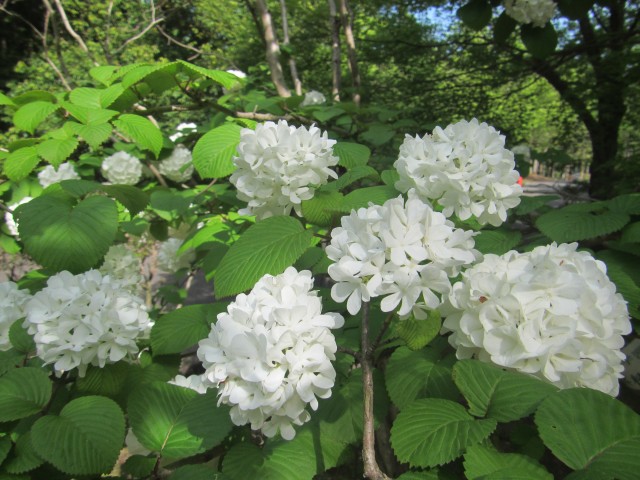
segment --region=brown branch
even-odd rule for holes
[[[264,0],[255,0],[264,31],[264,37],[266,48],[266,58],[270,68],[272,80],[279,96],[284,97],[290,97],[291,93],[286,84],[282,68],[279,59],[280,50],[273,26],[270,13]]]
[[[60,0],[53,0],[60,15],[63,24],[68,33],[74,38],[82,50],[84,51],[95,66],[99,66],[99,62],[96,62],[88,47],[80,35],[74,30],[69,21],[63,6]],[[48,0],[44,0],[44,1],[48,3]]]
[[[352,16],[348,5],[347,0],[339,0],[340,10],[346,42],[348,63],[351,72],[352,80],[352,84],[354,88],[353,100],[357,107],[360,105],[361,97],[360,93],[361,85],[361,79],[358,66],[355,41],[352,24]]]
[[[143,30],[123,42],[123,44],[114,52],[117,54],[123,51],[130,43],[134,42],[139,39],[155,26],[164,21],[165,20],[163,17],[156,19],[155,15],[156,13],[155,5],[153,0],[150,0],[151,21],[149,23]]]
[[[334,101],[340,101],[341,77],[341,56],[340,33],[340,19],[337,14],[335,2],[334,0],[328,0],[328,2],[330,13],[330,25],[332,37],[332,43],[331,47],[332,51],[332,59],[331,63],[332,67],[332,97]]]
[[[294,83],[294,89],[297,95],[302,95],[302,84],[298,74],[297,68],[294,56],[290,52],[288,64],[289,63],[291,76]],[[286,0],[280,0],[281,12],[283,31],[283,45],[290,45],[286,3]]]
[[[189,62],[192,60],[205,53],[203,51],[192,46],[181,42],[176,39],[163,30],[160,25],[156,25],[156,30],[162,35],[170,42],[183,48],[196,52],[196,54],[188,58]]]

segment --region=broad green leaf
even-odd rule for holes
[[[30,174],[40,161],[36,147],[28,146],[16,150],[10,153],[4,162],[4,171],[9,179],[15,182],[22,180]]]
[[[494,40],[498,43],[505,43],[508,38],[515,30],[517,26],[517,22],[504,11],[498,18],[494,26]],[[520,169],[520,173],[524,176],[523,172]]]
[[[386,143],[392,139],[395,134],[394,130],[389,127],[388,125],[374,124],[366,131],[361,135],[362,139],[368,142],[377,147],[382,145]]]
[[[60,470],[71,475],[108,473],[114,466],[124,440],[125,428],[125,421],[123,413],[115,402],[107,398],[98,396],[87,396],[72,400],[60,412],[59,416],[47,415],[36,421],[32,428],[32,443],[37,453]]]
[[[616,286],[617,291],[627,300],[629,313],[632,317],[640,319],[640,262],[635,258],[625,254],[608,250],[602,250],[597,253],[597,258],[605,262],[607,267],[607,275]]]
[[[634,193],[632,194],[627,194],[618,196],[606,202],[609,209],[616,212],[621,213],[626,213],[632,215],[640,215],[640,193]]]
[[[118,396],[123,389],[126,383],[127,377],[131,367],[128,363],[123,361],[111,364],[108,364],[103,367],[89,366],[86,372],[85,376],[77,378],[75,385],[78,391],[86,395],[102,395],[113,399]]]
[[[332,189],[342,190],[348,186],[362,179],[367,178],[374,180],[378,180],[378,174],[376,170],[369,166],[364,165],[362,166],[355,166],[343,174],[334,182],[331,182],[322,188],[334,190]]]
[[[309,270],[321,260],[325,255],[324,249],[320,247],[311,247],[305,251],[301,257],[296,261],[295,266],[298,270]]]
[[[490,21],[492,13],[492,9],[490,3],[486,0],[470,0],[469,2],[457,10],[457,16],[469,27],[475,30],[479,30],[485,27]]]
[[[347,213],[354,209],[367,208],[370,202],[374,204],[381,205],[388,200],[397,197],[400,193],[393,187],[383,185],[385,186],[378,186],[362,188],[354,191],[345,196],[343,203],[343,211]]]
[[[13,347],[19,352],[26,354],[35,351],[35,344],[32,337],[22,325],[23,323],[23,319],[19,319],[12,324],[9,330],[9,339]]]
[[[156,71],[165,69],[165,68],[173,66],[175,70],[176,62],[170,62],[172,63],[148,64],[140,64],[126,73],[122,78],[122,87],[127,88],[143,80],[148,76]]]
[[[13,116],[13,121],[17,127],[30,133],[34,133],[35,130],[49,115],[57,110],[59,106],[50,102],[44,101],[37,101],[28,103],[18,109]]]
[[[70,121],[65,125],[94,149],[96,149],[106,141],[111,135],[113,129],[110,123],[85,125]]]
[[[334,225],[339,221],[339,217],[343,215],[342,209],[342,205],[344,197],[340,192],[328,190],[318,190],[311,199],[303,201],[301,205],[303,217],[309,222],[319,226],[324,226],[328,227]]]
[[[339,142],[333,146],[333,154],[339,157],[339,165],[349,169],[359,166],[363,166],[367,164],[371,155],[371,151],[367,146],[357,143]]]
[[[66,195],[43,195],[17,208],[20,235],[25,245],[26,252],[37,262],[44,267],[57,271],[68,270],[74,273],[86,271],[97,264],[107,251],[114,241],[118,225],[117,205],[111,199],[99,196],[90,197],[75,203],[75,199]]]
[[[23,105],[34,102],[39,101],[51,103],[56,102],[57,99],[55,95],[49,92],[42,90],[31,90],[33,91],[26,92],[18,96],[13,98],[13,102],[17,105]]]
[[[12,447],[12,442],[10,436],[6,436],[0,437],[0,466],[3,463]]]
[[[549,22],[543,28],[535,27],[529,24],[523,25],[521,27],[521,39],[529,53],[534,57],[542,59],[547,57],[554,52],[557,44],[557,34],[553,25]]]
[[[594,4],[596,0],[557,0],[558,7],[561,13],[571,19],[577,20],[587,14],[590,9]]]
[[[417,400],[401,412],[396,419],[391,430],[391,444],[396,455],[401,462],[407,462],[413,467],[431,467],[450,462],[463,454],[467,447],[474,445],[485,439],[493,432],[497,425],[496,421],[492,419],[476,420],[459,404],[445,399],[430,398]]]
[[[5,374],[6,372],[14,370],[16,367],[21,366],[24,359],[24,354],[21,353],[14,349],[12,349],[5,351],[0,351],[0,376]]]
[[[417,320],[413,316],[405,320],[399,320],[394,323],[394,333],[404,341],[411,350],[419,350],[425,346],[437,336],[441,328],[442,323],[440,314],[436,311],[429,311],[427,319]]]
[[[536,412],[535,419],[542,440],[555,456],[574,470],[584,470],[593,476],[590,478],[628,480],[637,479],[640,468],[640,416],[621,402],[599,391],[586,388],[575,388],[560,391],[546,398]]]
[[[0,92],[0,105],[11,106],[15,106],[15,103],[9,97],[4,94]]]
[[[154,355],[163,355],[182,352],[186,349],[196,344],[202,339],[207,338],[218,313],[226,311],[227,303],[215,303],[213,304],[190,305],[165,314],[156,321],[151,331],[151,347]]]
[[[326,122],[345,113],[345,109],[335,106],[321,106],[319,107],[315,107],[313,114],[314,118],[321,122]]]
[[[640,243],[640,221],[639,221],[628,224],[623,230],[622,233],[621,241],[625,243]]]
[[[558,243],[564,243],[600,237],[621,230],[629,221],[629,214],[610,211],[600,203],[594,204],[576,204],[553,210],[542,215],[536,220],[536,225],[542,233]]]
[[[217,406],[217,398],[215,390],[209,390],[205,395],[186,388],[166,383],[153,382],[139,387],[130,395],[128,405],[129,418],[134,433],[142,445],[169,458],[181,458],[194,455],[205,451],[220,443],[228,434],[232,426],[227,406]]]
[[[520,419],[534,412],[537,406],[548,396],[557,391],[557,387],[525,374],[507,371],[477,360],[461,360],[453,366],[453,378],[456,384],[468,402],[470,413],[476,416],[495,418],[499,422],[508,422]]]
[[[137,143],[140,147],[151,151],[157,159],[163,144],[163,139],[162,134],[158,128],[148,119],[139,115],[127,114],[122,114],[113,123],[116,128],[122,133]]]
[[[48,402],[51,396],[52,390],[52,384],[44,370],[30,367],[11,369],[0,378],[0,422],[5,422],[19,419],[27,417],[41,411]]]
[[[438,470],[434,470],[416,471],[412,471],[406,472],[398,477],[397,476],[397,480],[439,480]]]
[[[251,288],[265,274],[277,275],[281,273],[298,259],[310,245],[312,234],[311,230],[305,230],[301,223],[292,217],[280,216],[274,216],[261,221],[247,229],[242,235],[231,247],[220,263],[214,276],[215,294],[218,299],[234,295]]]
[[[57,168],[62,163],[76,150],[79,142],[74,138],[68,138],[66,139],[52,139],[46,140],[36,146],[36,150],[40,156]]]
[[[157,462],[157,458],[154,456],[147,457],[142,455],[131,455],[122,466],[122,473],[128,476],[127,478],[146,478],[150,477]]]
[[[561,198],[557,195],[541,195],[539,196],[522,196],[520,204],[513,211],[518,215],[525,215],[530,213],[546,205],[550,202]]]
[[[178,59],[178,63],[183,66],[186,70],[205,77],[217,83],[227,89],[231,89],[238,85],[239,83],[238,77],[225,71],[215,70],[204,68]]]
[[[504,229],[488,230],[482,230],[479,234],[474,237],[475,243],[475,248],[484,254],[493,253],[491,254],[501,255],[515,248],[520,242],[522,238],[522,234],[518,231],[507,230],[503,228]]]
[[[396,169],[392,170],[384,170],[380,175],[381,179],[385,185],[395,188],[396,181],[397,182],[400,178],[398,173]]]
[[[468,448],[467,452],[464,456],[465,477],[470,480],[490,480],[496,478],[511,478],[521,480],[553,480],[553,475],[548,472],[545,468],[533,459],[525,455],[510,453],[501,453],[492,448],[481,445],[475,445]]]
[[[77,105],[86,107],[91,108],[101,108],[100,99],[100,95],[102,90],[94,88],[83,87],[77,88],[71,91],[69,95],[69,98],[71,102]]]
[[[32,443],[32,432],[27,432],[18,438],[12,452],[2,466],[5,471],[11,474],[20,474],[31,471],[38,467],[43,463],[43,459],[36,453]]]
[[[171,480],[224,480],[224,476],[216,471],[208,465],[200,464],[196,464],[192,465],[184,465],[174,470],[168,478]]]
[[[458,398],[459,394],[451,377],[451,368],[450,364],[453,358],[441,359],[441,353],[435,348],[428,347],[417,351],[413,351],[406,347],[399,347],[394,351],[389,360],[385,373],[385,384],[391,400],[401,411],[417,399],[428,397],[436,397],[454,400]]]
[[[90,76],[99,82],[105,85],[110,85],[110,79],[118,67],[114,66],[107,65],[105,66],[99,66],[91,68],[89,72]]]
[[[129,212],[133,216],[144,210],[149,203],[150,199],[148,194],[142,190],[134,186],[128,185],[102,185],[99,189],[122,204]]]
[[[232,159],[236,151],[236,147],[239,143],[241,127],[232,123],[227,123],[208,132],[197,142],[193,150],[193,165],[202,178],[220,178],[231,174],[235,169]]]

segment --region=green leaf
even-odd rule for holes
[[[58,105],[45,101],[37,101],[28,103],[18,109],[13,116],[13,122],[19,129],[24,130],[30,133],[34,133],[35,129],[52,113],[58,109]]]
[[[12,447],[12,442],[10,437],[8,436],[2,436],[4,437],[0,437],[0,466],[3,463]]]
[[[636,259],[627,255],[609,250],[602,250],[597,252],[597,258],[605,262],[607,267],[607,275],[616,286],[617,291],[627,300],[629,313],[632,317],[640,319],[640,262]]]
[[[474,416],[495,418],[498,422],[508,422],[517,420],[533,413],[539,404],[548,396],[557,391],[557,387],[531,376],[525,374],[503,370],[499,368],[477,360],[461,360],[453,366],[453,379],[469,404],[469,411]]]
[[[109,123],[86,125],[80,124],[75,122],[69,121],[66,125],[72,132],[79,136],[94,149],[96,149],[109,138],[112,132],[112,127]]]
[[[640,193],[635,193],[633,194],[629,194],[618,196],[606,202],[607,205],[610,210],[620,213],[626,213],[632,215],[640,215]]]
[[[417,400],[399,414],[395,421],[391,430],[391,444],[396,455],[401,462],[408,462],[410,466],[431,467],[444,464],[453,460],[463,454],[466,448],[480,442],[485,439],[493,432],[497,425],[496,421],[492,419],[477,420],[470,416],[461,404],[443,399],[430,398]]]
[[[178,63],[183,66],[187,70],[193,72],[212,80],[227,89],[232,89],[239,84],[238,77],[225,71],[215,70],[204,68],[178,59]]]
[[[425,346],[437,336],[441,328],[442,323],[440,314],[436,311],[429,311],[427,319],[418,320],[413,317],[403,320],[398,320],[394,325],[394,333],[403,340],[411,350],[419,350]]]
[[[52,139],[46,140],[36,146],[37,153],[43,158],[57,168],[62,163],[75,151],[79,143],[75,138],[68,138],[66,139]]]
[[[144,210],[149,203],[150,199],[148,194],[135,186],[127,185],[103,185],[98,188],[122,204],[129,212],[133,216]]]
[[[101,108],[100,99],[100,95],[102,90],[94,88],[82,87],[74,89],[70,92],[69,97],[70,101],[75,104],[81,106],[92,108]]]
[[[9,332],[9,339],[13,347],[19,352],[26,354],[35,351],[35,344],[32,336],[28,334],[26,329],[22,326],[23,320],[21,319],[14,322],[11,326]]]
[[[525,215],[530,213],[548,204],[550,202],[561,198],[557,195],[542,195],[538,196],[522,196],[520,204],[515,208],[515,213],[518,215]]]
[[[314,118],[321,122],[326,122],[345,113],[345,110],[342,108],[334,106],[321,106],[314,109],[313,114]]]
[[[48,402],[51,396],[52,390],[52,385],[46,373],[41,369],[29,367],[11,369],[0,378],[0,422],[12,421],[30,416],[41,411]]]
[[[138,144],[141,148],[150,150],[157,158],[162,147],[163,143],[163,139],[162,134],[158,128],[149,120],[139,115],[127,114],[121,114],[118,119],[113,122],[114,125],[120,132],[129,137]]]
[[[333,154],[339,157],[339,165],[349,169],[359,166],[363,166],[367,164],[371,155],[371,151],[367,146],[357,143],[339,142],[333,146]]]
[[[24,359],[24,354],[21,353],[14,349],[12,349],[5,351],[0,351],[0,376],[5,374],[6,372],[14,370],[16,367],[21,366]]]
[[[133,455],[128,458],[122,466],[122,472],[132,478],[148,478],[151,474],[157,462],[157,457],[147,457],[140,455]]]
[[[495,24],[494,29],[494,39],[498,44],[505,43],[509,36],[513,33],[517,26],[517,22],[504,11],[498,18]]]
[[[529,480],[553,480],[554,477],[540,464],[528,456],[514,453],[501,453],[492,448],[481,445],[475,445],[468,448],[467,452],[464,456],[465,477],[470,480],[488,480],[500,478],[508,479]]]
[[[303,215],[306,220],[316,225],[329,227],[336,224],[339,218],[343,214],[342,207],[344,197],[340,192],[328,190],[318,190],[312,198],[308,200],[302,201],[301,206]]]
[[[441,354],[437,349],[428,347],[417,351],[413,351],[405,347],[399,347],[394,351],[389,360],[385,373],[385,382],[390,399],[401,411],[417,399],[428,397],[436,397],[454,400],[458,398],[459,394],[451,377],[451,368],[449,364],[453,359],[441,359]]]
[[[490,3],[486,0],[470,0],[469,2],[457,10],[457,16],[470,28],[474,30],[479,30],[485,27],[491,19],[492,11]]]
[[[44,267],[57,271],[68,270],[74,273],[84,272],[97,264],[102,258],[114,241],[118,225],[118,216],[117,207],[113,200],[99,196],[93,196],[80,201],[76,204],[74,198],[64,195],[43,195],[17,208],[20,235],[23,240],[26,252],[38,263]]]
[[[99,82],[105,85],[110,85],[110,79],[118,67],[106,65],[107,66],[99,66],[91,68],[89,72],[90,76]]]
[[[621,230],[629,221],[629,216],[625,213],[613,212],[603,207],[602,202],[596,202],[591,204],[576,204],[548,212],[540,216],[536,221],[536,225],[541,232],[558,243],[564,243],[600,237]]]
[[[32,90],[34,91],[29,91],[18,96],[13,98],[13,102],[17,105],[23,105],[34,102],[39,101],[50,103],[56,102],[57,99],[56,96],[49,92],[42,90]]]
[[[392,170],[384,170],[380,175],[381,179],[385,185],[395,188],[396,181],[397,182],[400,178],[398,173],[396,169]]]
[[[96,474],[109,472],[114,466],[124,440],[125,424],[123,413],[115,402],[104,397],[94,396],[86,396],[71,401],[62,410],[58,416],[50,415],[45,416],[36,421],[32,428],[32,443],[37,453],[60,470],[71,475]]]
[[[546,58],[554,52],[557,44],[557,34],[553,25],[549,22],[543,28],[535,27],[529,24],[523,25],[521,27],[521,39],[527,49],[532,56],[541,59]]]
[[[75,385],[78,391],[86,395],[99,395],[108,397],[113,399],[119,395],[126,384],[127,376],[131,368],[129,364],[125,362],[116,362],[118,363],[108,364],[101,368],[93,366],[89,366],[84,377],[77,378]]]
[[[364,178],[369,178],[376,181],[379,177],[377,171],[371,167],[365,165],[363,166],[355,166],[343,174],[334,182],[330,183],[322,188],[334,190],[332,189],[342,190],[348,186]]]
[[[399,194],[395,187],[385,186],[378,186],[362,188],[354,191],[345,196],[343,203],[343,212],[349,212],[354,209],[365,208],[369,207],[369,202],[379,205],[381,205],[389,199],[396,198]]]
[[[201,464],[202,465],[185,465],[174,470],[169,477],[169,480],[224,480],[222,474],[216,472],[209,466]]]
[[[40,161],[36,147],[28,146],[14,151],[10,153],[4,162],[4,171],[9,179],[15,182],[22,180],[30,174]]]
[[[204,395],[189,389],[167,383],[153,382],[141,386],[130,395],[128,405],[129,417],[133,431],[141,444],[167,458],[182,458],[203,452],[218,444],[227,436],[232,426],[229,414],[229,409],[225,406],[217,407],[217,398],[215,390],[210,390]]]
[[[240,138],[241,127],[232,123],[227,123],[208,132],[197,142],[193,150],[193,165],[201,177],[205,179],[210,178],[221,178],[231,174],[235,169],[232,159],[236,151]]]
[[[522,239],[522,235],[519,231],[515,231],[504,229],[498,229],[496,230],[482,230],[479,234],[474,237],[475,243],[475,248],[484,254],[493,253],[491,254],[501,255],[513,249],[519,244]]]
[[[0,92],[0,105],[11,106],[15,106],[15,103],[9,97],[4,94]]]
[[[626,243],[640,243],[640,221],[634,222],[629,224],[623,229],[621,238],[621,242]]]
[[[216,318],[217,314],[226,310],[227,303],[216,303],[212,304],[192,305],[175,310],[164,315],[157,320],[151,330],[151,347],[154,355],[163,355],[183,352],[186,349],[198,343],[198,341],[207,337]]]
[[[34,449],[32,442],[32,432],[27,432],[18,438],[12,452],[2,466],[6,472],[13,474],[19,474],[28,472],[40,466],[43,462]]]
[[[535,421],[543,441],[556,457],[574,470],[583,470],[592,474],[591,478],[627,480],[637,479],[640,468],[640,416],[621,402],[599,391],[585,388],[562,390],[546,398],[536,412]]]
[[[557,2],[560,12],[567,17],[571,19],[576,20],[586,15],[595,2],[595,0],[557,0]]]
[[[382,145],[386,143],[392,139],[395,134],[394,130],[387,125],[374,124],[366,131],[361,135],[362,139],[368,142],[377,147]]]
[[[310,245],[312,234],[311,230],[305,230],[301,223],[292,217],[280,216],[274,216],[261,221],[253,225],[243,233],[241,237],[233,244],[221,261],[214,277],[215,293],[217,298],[222,298],[237,294],[250,288],[265,274],[277,275],[281,273],[298,259]]]

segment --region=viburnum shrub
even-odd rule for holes
[[[0,477],[5,478],[276,478],[284,480],[362,478],[378,479],[495,478],[637,478],[640,417],[618,399],[625,361],[624,347],[640,314],[635,256],[640,196],[634,193],[609,200],[550,207],[557,196],[524,197],[506,137],[476,118],[423,132],[390,132],[397,160],[388,164],[370,148],[371,135],[344,125],[367,125],[369,110],[354,114],[349,105],[274,98],[263,110],[246,112],[241,77],[179,61],[164,64],[93,68],[94,85],[56,96],[40,92],[17,98],[0,97],[23,138],[4,147],[2,201],[6,211],[0,242],[6,252],[31,258],[35,267],[23,276],[0,284]],[[217,99],[206,126],[185,119],[150,121],[164,97],[156,95],[171,88],[199,99],[202,92]],[[186,292],[206,290],[195,302]]]

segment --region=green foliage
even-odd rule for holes
[[[530,457],[523,455],[511,453],[501,453],[491,448],[481,445],[470,446],[464,456],[464,465],[466,478],[470,480],[483,479],[489,480],[504,479],[508,478],[522,480],[553,480],[553,476],[541,465]]]
[[[517,231],[508,230],[504,228],[493,230],[482,230],[478,235],[474,237],[475,243],[475,248],[484,254],[492,253],[491,254],[501,255],[515,248],[520,242],[522,238],[522,234]]]
[[[46,373],[40,369],[28,367],[11,370],[4,374],[0,378],[0,422],[6,422],[16,420],[30,416],[42,410],[49,401],[52,393],[51,384]]]
[[[340,165],[348,169],[351,169],[358,166],[363,166],[367,164],[371,155],[371,150],[366,146],[361,144],[345,142],[340,142],[333,147],[334,155],[338,156]]]
[[[485,27],[490,21],[492,13],[492,9],[488,0],[470,0],[468,3],[458,9],[457,12],[458,17],[469,27],[475,30],[479,30]]]
[[[116,128],[122,133],[137,143],[141,148],[150,150],[157,158],[162,147],[163,141],[162,135],[159,129],[148,119],[138,115],[124,114],[118,117],[113,123]]]
[[[440,331],[442,322],[439,312],[435,311],[429,311],[426,319],[417,320],[413,317],[396,322],[394,328],[394,333],[405,342],[408,347],[412,350],[418,350],[424,347],[436,337]]]
[[[548,23],[542,28],[529,25],[523,25],[521,28],[521,35],[522,41],[531,55],[537,58],[545,58],[552,54],[555,50],[557,45],[558,39],[556,31],[551,23]]]
[[[196,169],[202,178],[220,178],[230,175],[235,169],[232,159],[236,151],[236,147],[239,141],[241,128],[235,124],[229,123],[213,129],[204,135],[196,144],[193,151],[193,163]]]

